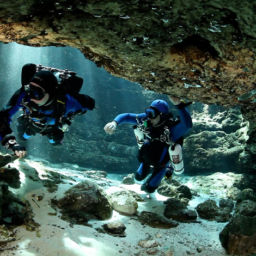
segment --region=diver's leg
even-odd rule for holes
[[[152,174],[141,187],[141,190],[145,191],[149,193],[152,193],[157,189],[166,173],[166,168],[169,161],[168,148],[169,147],[165,146],[162,149],[162,153],[160,154],[160,158],[158,163],[154,165],[153,173]]]
[[[152,193],[157,189],[161,182],[161,181],[165,175],[166,171],[166,167],[164,167],[160,169],[155,169],[154,167],[154,170],[152,174],[146,182],[141,186],[141,190],[146,191],[148,193]]]
[[[137,181],[141,181],[147,177],[147,176],[150,172],[150,166],[146,165],[145,163],[141,163],[138,169],[137,170],[136,175],[135,173],[135,178]]]

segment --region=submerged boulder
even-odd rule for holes
[[[91,179],[97,179],[95,180],[103,179],[107,177],[107,172],[102,170],[85,170],[85,176]]]
[[[232,219],[223,230],[220,234],[220,239],[222,246],[226,249],[229,254],[242,255],[253,255],[256,251],[256,216],[250,217],[252,216],[246,216],[238,214],[233,217]]]
[[[122,214],[127,215],[132,215],[136,214],[138,206],[137,200],[131,192],[124,190],[120,190],[122,191],[117,191],[110,194],[110,201],[113,208],[113,209]]]
[[[112,214],[112,209],[110,204],[105,194],[102,189],[92,182],[87,180],[76,185],[65,192],[65,196],[58,200],[52,200],[53,204],[60,208],[62,214],[62,218],[67,219],[74,223],[86,224],[89,219],[94,218],[98,219],[103,220],[110,218]]]
[[[229,254],[242,255],[252,255],[256,253],[256,242],[255,244],[256,238],[256,201],[253,201],[244,197],[245,192],[241,192],[238,197],[239,201],[236,206],[235,212],[229,223],[226,225],[220,234],[220,240],[222,245],[226,250]]]
[[[158,193],[165,196],[170,197],[181,199],[184,201],[190,201],[188,200],[192,199],[192,193],[189,187],[182,185],[177,181],[173,179],[171,181],[165,180],[161,182],[161,184],[157,190]]]
[[[102,225],[104,231],[114,236],[126,237],[125,232],[126,226],[121,222],[120,221],[117,221],[108,223]]]
[[[25,223],[30,217],[30,211],[29,206],[20,199],[10,191],[8,190],[8,186],[6,185],[0,185],[0,223],[3,224],[21,225]]]
[[[220,222],[224,222],[228,221],[231,216],[231,212],[233,208],[231,202],[229,201],[222,201],[221,206],[222,207],[218,207],[215,201],[210,199],[202,203],[198,204],[198,207],[197,205],[196,209],[200,217],[204,219],[210,220],[214,220]]]
[[[243,190],[238,194],[237,199],[237,203],[239,203],[245,200],[249,200],[254,201],[256,202],[256,193],[254,193],[254,191],[252,189],[248,188]]]
[[[198,213],[200,217],[205,219],[212,220],[217,216],[218,212],[218,207],[215,201],[209,199],[204,202],[199,204],[196,208]]]
[[[164,216],[168,218],[171,218],[178,221],[185,222],[194,222],[197,218],[197,214],[195,210],[189,209],[187,208],[187,204],[181,200],[179,199],[174,198],[170,198],[165,202],[166,206],[164,212]]]
[[[4,183],[11,187],[16,189],[20,187],[21,183],[20,179],[19,172],[17,169],[13,168],[6,167],[2,167],[1,169],[0,167],[0,182],[3,183]]]
[[[0,168],[8,164],[9,163],[13,162],[14,160],[18,158],[17,156],[8,154],[4,154],[0,153]]]
[[[176,227],[179,225],[178,222],[171,220],[170,220],[165,217],[155,213],[151,212],[144,211],[140,213],[139,217],[138,217],[140,222],[143,224],[145,224],[154,228],[171,228]]]
[[[123,178],[122,183],[128,185],[136,184],[135,183],[135,177],[134,173],[130,174],[129,174]]]

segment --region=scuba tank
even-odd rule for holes
[[[134,133],[136,138],[137,144],[139,148],[139,150],[142,146],[145,140],[144,138],[144,134],[142,130],[141,129],[140,130],[138,126],[134,126],[133,129],[134,129]]]
[[[184,164],[182,154],[182,148],[180,144],[174,144],[174,145],[169,147],[169,154],[171,163],[174,169],[174,173],[178,175],[183,173],[184,171]]]
[[[24,88],[25,85],[29,84],[31,80],[35,74],[36,73],[40,71],[49,71],[54,74],[58,82],[58,85],[64,89],[68,93],[72,95],[76,95],[79,94],[83,84],[83,78],[77,76],[75,72],[67,70],[59,69],[51,67],[44,66],[39,64],[39,65],[28,63],[29,64],[25,64],[22,68],[21,77],[22,87]]]

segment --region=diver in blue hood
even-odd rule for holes
[[[133,124],[134,131],[137,141],[139,149],[138,158],[140,165],[136,173],[135,178],[138,181],[142,181],[151,173],[142,186],[141,189],[149,193],[153,193],[158,187],[164,177],[172,175],[173,170],[177,174],[183,173],[184,169],[182,154],[182,145],[184,136],[192,127],[192,120],[187,108],[188,104],[182,103],[177,97],[169,97],[178,110],[180,117],[175,119],[169,111],[169,106],[167,102],[160,99],[154,100],[144,113],[137,114],[133,113],[125,113],[117,115],[112,122],[107,123],[104,128],[106,133],[111,134],[115,131],[118,125],[126,123]]]
[[[73,116],[79,113],[86,113],[87,110],[93,110],[95,103],[94,99],[87,95],[81,94],[73,95],[64,90],[58,83],[56,76],[51,71],[45,70],[41,70],[33,75],[31,79],[18,90],[14,94],[5,108],[0,111],[0,140],[3,146],[11,150],[19,157],[24,157],[26,153],[26,149],[18,143],[10,127],[11,119],[19,109],[23,110],[23,114],[18,117],[18,135],[19,139],[24,141],[36,134],[40,134],[48,137],[49,141],[52,145],[56,145],[61,144],[64,136],[64,132],[71,123]],[[30,68],[33,64],[28,64],[23,67]]]

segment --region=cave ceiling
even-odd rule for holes
[[[62,0],[58,1],[46,0],[19,0],[15,1],[0,1],[0,41],[7,43],[12,42],[32,46],[69,46],[77,48],[88,58],[114,75],[140,84],[145,88],[159,92],[209,104],[215,103],[227,106],[235,106],[239,105],[246,109],[250,110],[250,116],[254,112],[256,103],[256,63],[255,59],[256,31],[256,2],[249,0],[200,0],[196,1],[184,0],[160,0],[100,1]]]

